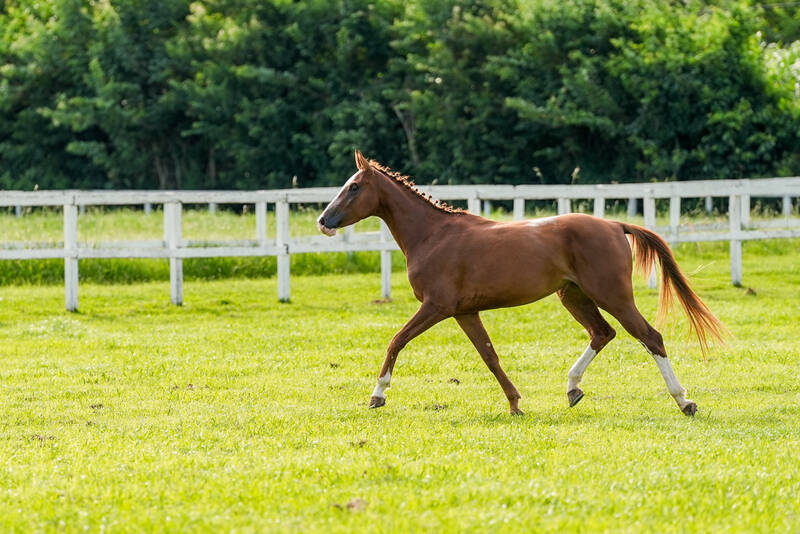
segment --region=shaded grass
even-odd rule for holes
[[[798,530],[800,384],[797,377],[798,251],[787,241],[745,246],[745,288],[730,287],[726,251],[714,246],[679,247],[678,258],[698,292],[736,336],[704,360],[681,317],[662,331],[677,374],[701,409],[693,420],[681,415],[646,353],[611,319],[620,335],[596,360],[584,376],[585,398],[573,409],[566,408],[566,373],[588,338],[553,296],[526,307],[487,312],[482,315],[506,370],[522,393],[525,417],[510,417],[501,390],[453,321],[446,321],[420,336],[401,353],[385,408],[365,409],[388,340],[417,307],[402,273],[393,275],[393,302],[374,305],[381,289],[378,275],[294,277],[292,304],[277,304],[275,279],[188,282],[183,307],[170,306],[168,283],[156,282],[120,286],[81,284],[81,313],[64,313],[61,287],[11,286],[0,291],[0,399],[0,531],[140,531],[415,532],[425,530],[448,532],[568,531],[593,532],[793,532]],[[637,301],[645,316],[654,318],[657,294],[636,281]]]

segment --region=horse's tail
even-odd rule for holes
[[[662,278],[657,322],[663,320],[673,303],[673,294],[676,294],[700,343],[702,352],[706,353],[708,349],[708,335],[724,343],[723,338],[728,332],[724,325],[720,322],[690,287],[688,281],[679,268],[667,243],[656,233],[637,225],[621,223],[624,233],[632,236],[636,270],[647,276],[656,260],[660,263]]]

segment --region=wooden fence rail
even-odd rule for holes
[[[379,232],[343,231],[338,238],[312,237],[292,237],[290,229],[290,204],[328,203],[339,188],[308,188],[304,189],[242,191],[0,191],[0,207],[14,207],[18,217],[26,206],[63,206],[64,226],[63,246],[24,244],[0,244],[0,259],[24,260],[50,258],[64,258],[65,306],[70,312],[78,309],[78,260],[90,258],[167,258],[170,262],[171,301],[178,306],[183,302],[183,259],[208,257],[277,256],[278,299],[288,301],[290,297],[290,254],[313,252],[380,251],[382,298],[390,298],[391,251],[399,250],[383,222]],[[575,185],[486,185],[420,186],[421,190],[443,200],[466,200],[469,211],[476,213],[491,211],[491,201],[513,201],[513,217],[519,220],[525,217],[525,200],[555,200],[558,214],[570,212],[574,200],[593,201],[593,215],[603,218],[607,200],[622,199],[635,209],[641,199],[645,226],[661,233],[672,243],[725,240],[730,242],[731,281],[738,286],[742,281],[742,242],[746,240],[800,237],[800,217],[794,217],[792,199],[800,196],[800,177],[763,179],[621,184]],[[85,206],[142,205],[149,214],[154,203],[164,205],[164,240],[141,242],[119,241],[97,245],[78,242],[78,216]],[[208,204],[211,211],[221,204],[254,204],[256,227],[254,240],[212,242],[183,240],[181,229],[182,207],[186,204]],[[681,225],[681,199],[693,198],[711,199],[720,197],[728,199],[728,225]],[[753,197],[782,198],[782,216],[771,220],[750,222],[751,201]],[[669,199],[669,225],[664,227],[656,226],[656,203],[658,199]],[[268,204],[274,205],[275,239],[267,239]],[[654,273],[649,282],[655,287]]]

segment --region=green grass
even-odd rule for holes
[[[80,314],[63,313],[63,287],[29,285],[0,287],[0,531],[269,532],[798,532],[800,483],[800,384],[798,380],[798,241],[745,243],[744,288],[730,287],[725,246],[689,245],[678,248],[679,260],[703,298],[736,336],[704,359],[680,320],[662,330],[676,373],[700,408],[693,420],[680,414],[649,355],[612,320],[620,335],[592,364],[581,383],[587,396],[573,409],[566,408],[566,372],[587,343],[587,336],[553,297],[529,306],[482,314],[506,371],[522,393],[523,417],[509,417],[502,391],[452,319],[418,337],[400,355],[385,408],[365,409],[389,339],[417,307],[402,271],[393,275],[393,302],[377,304],[381,284],[376,274],[292,277],[292,304],[277,304],[275,278],[188,282],[183,307],[170,306],[167,282],[80,286]],[[645,316],[653,318],[657,296],[637,279],[637,301]]]

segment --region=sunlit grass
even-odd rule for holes
[[[483,313],[484,321],[509,375],[523,394],[524,417],[510,417],[501,390],[454,321],[446,321],[417,338],[400,355],[385,408],[369,411],[366,405],[388,341],[418,306],[401,271],[393,276],[393,302],[377,305],[381,286],[378,274],[292,277],[292,304],[277,303],[275,278],[186,281],[184,307],[170,306],[168,282],[81,286],[80,314],[63,313],[63,288],[55,286],[5,286],[0,293],[0,531],[9,532],[54,531],[435,532],[794,532],[800,530],[796,499],[800,491],[800,384],[797,379],[798,241],[745,243],[744,288],[730,286],[726,244],[683,245],[676,253],[698,292],[735,336],[704,359],[679,313],[663,333],[676,373],[700,408],[694,420],[680,414],[650,357],[611,319],[620,336],[600,354],[583,378],[584,399],[573,409],[566,408],[566,372],[588,341],[585,333],[552,296],[531,306]],[[648,318],[654,317],[657,294],[636,280],[637,303]]]

